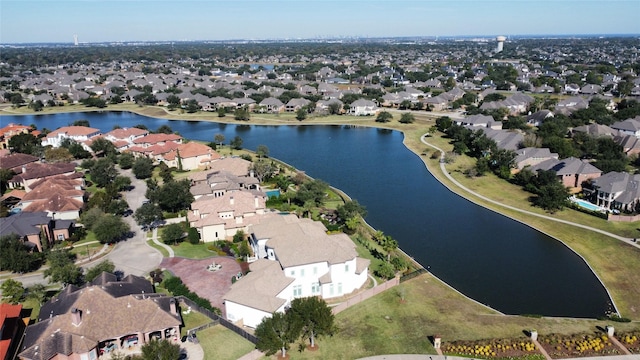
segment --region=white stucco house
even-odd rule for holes
[[[376,115],[379,109],[375,102],[365,99],[359,99],[351,103],[349,112],[356,116],[363,116]]]
[[[362,287],[367,280],[369,260],[358,257],[355,244],[345,233],[327,235],[327,230],[323,224],[306,218],[301,219],[292,214],[270,216],[264,219],[258,224],[250,226],[250,243],[254,252],[259,259],[250,265],[251,271],[248,275],[233,284],[231,290],[224,296],[226,316],[228,320],[241,323],[246,326],[255,327],[266,317],[277,311],[283,312],[294,298],[317,296],[327,299],[346,295]]]
[[[59,147],[64,139],[71,139],[83,145],[83,146],[88,152],[92,150],[84,143],[90,139],[101,134],[99,129],[81,126],[65,126],[49,133],[42,141],[42,146],[51,146],[55,148]]]

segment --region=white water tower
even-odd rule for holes
[[[504,36],[497,36],[496,39],[498,43],[497,44],[496,52],[500,52],[503,51],[504,42],[506,41],[506,37]]]
[[[74,45],[77,46],[78,46],[78,35],[75,35],[73,36],[74,40]]]

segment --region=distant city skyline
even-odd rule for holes
[[[640,0],[521,0],[499,1],[479,0],[423,1],[355,0],[340,1],[320,0],[286,0],[282,1],[254,0],[223,1],[219,0],[83,0],[67,1],[1,0],[0,5],[0,43],[74,43],[76,34],[78,43],[149,41],[189,41],[250,39],[298,39],[352,37],[381,37],[478,36],[555,35],[572,34],[577,35],[640,34]]]

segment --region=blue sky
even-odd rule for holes
[[[341,1],[317,0],[290,0],[286,1],[248,0],[223,1],[215,0],[88,0],[63,1],[55,0],[0,0],[0,43],[71,42],[76,33],[80,42],[125,41],[159,41],[294,38],[351,36],[375,37],[388,36],[420,36],[570,34],[640,34],[640,0],[516,0],[502,1],[470,0],[430,1],[351,0]]]

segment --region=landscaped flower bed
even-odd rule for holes
[[[471,356],[476,358],[495,359],[507,359],[524,358],[529,360],[540,359],[544,359],[544,356],[539,352],[531,341],[527,340],[494,340],[466,341],[445,342],[441,347],[443,352],[448,355]]]
[[[620,333],[616,334],[616,338],[632,353],[636,354],[640,354],[640,331],[634,331],[632,332],[628,332]]]
[[[542,335],[538,336],[538,341],[552,358],[567,358],[610,355],[619,355],[621,353],[617,346],[610,342],[607,336],[601,333],[569,335],[560,335],[556,334]]]

